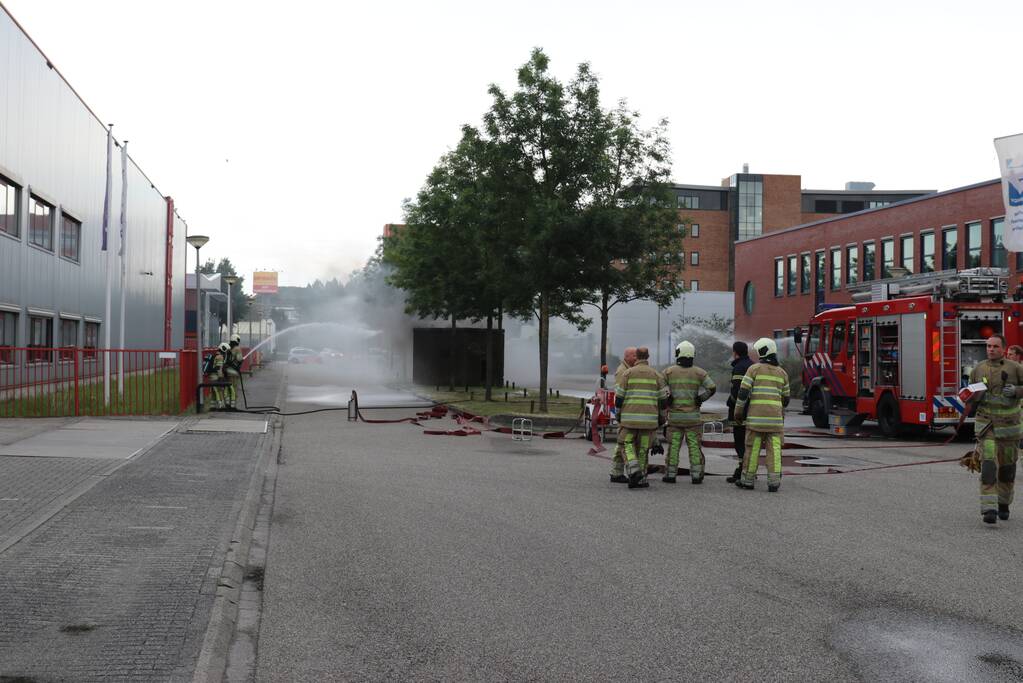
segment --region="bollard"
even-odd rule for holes
[[[585,399],[581,398],[580,399],[580,411],[583,412],[581,411],[585,410]]]
[[[536,401],[532,400],[530,402],[530,413],[534,413],[535,411],[535,402]]]
[[[556,396],[556,398],[560,398],[560,390],[556,390],[555,394]]]
[[[553,397],[553,388],[549,388],[549,397]]]
[[[524,388],[523,391],[523,396],[524,398],[528,397],[527,389]]]
[[[514,390],[516,388],[515,383],[513,380],[511,383],[511,388]]]
[[[469,395],[469,399],[470,401],[474,401],[474,392],[470,392]]]
[[[508,391],[504,392],[504,396],[505,402],[508,402]]]

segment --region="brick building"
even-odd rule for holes
[[[690,290],[735,291],[736,278],[735,245],[737,241],[834,216],[883,206],[933,192],[928,190],[876,191],[872,183],[847,183],[845,190],[805,190],[801,188],[801,175],[750,174],[745,170],[722,180],[720,186],[677,184],[673,185],[680,217],[693,222],[687,241],[685,281]]]
[[[840,216],[834,216],[747,238],[735,245],[735,330],[738,338],[753,339],[763,336],[788,337],[794,327],[805,324],[821,303],[851,303],[848,286],[897,275],[903,267],[909,274],[988,266],[1010,268],[1012,289],[1018,284],[1023,261],[1019,254],[1011,262],[1003,245],[1004,215],[1000,182],[996,179]]]

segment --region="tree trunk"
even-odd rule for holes
[[[485,385],[485,401],[492,401],[493,371],[493,314],[487,316],[486,356]]]
[[[497,317],[498,326],[497,329],[499,330],[503,330],[503,304],[498,306]]]
[[[455,315],[452,315],[451,320],[451,334],[449,356],[449,391],[452,392],[455,390],[455,366],[456,352],[455,348],[456,344],[456,319]]]
[[[539,400],[539,413],[548,413],[547,391],[548,383],[549,339],[550,310],[549,301],[549,293],[541,293],[539,323],[539,353],[540,377]]]
[[[607,340],[609,309],[609,295],[605,290],[602,295],[600,314],[601,318],[600,357],[600,365],[601,377],[600,384],[602,388],[606,386],[606,374],[603,370],[607,363]]]

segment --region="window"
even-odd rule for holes
[[[857,245],[851,245],[846,247],[846,284],[856,284],[858,281],[859,270],[858,263],[858,257],[859,251]]]
[[[818,351],[821,345],[821,333],[822,329],[820,324],[811,324],[807,336],[807,341],[805,349],[805,355],[810,356]]]
[[[693,223],[690,227],[689,236],[693,238],[698,238],[700,235],[700,228],[699,224]]]
[[[53,251],[53,207],[34,196],[30,196],[29,215],[30,243],[49,251]]]
[[[942,229],[942,251],[941,268],[944,270],[953,270],[957,269],[957,242],[958,232],[956,227]]]
[[[785,277],[784,274],[784,261],[780,258],[775,258],[775,283],[774,290],[775,296],[782,296],[784,292]]]
[[[691,195],[679,195],[678,198],[677,203],[678,208],[691,209],[699,209],[699,197]]]
[[[83,348],[87,350],[82,356],[86,358],[96,358],[95,350],[98,346],[98,342],[100,327],[100,323],[90,322],[86,322],[84,326],[84,339]]]
[[[29,349],[38,349],[29,351],[28,362],[52,362],[52,354],[51,349],[53,345],[53,318],[38,316],[29,316]]]
[[[743,301],[744,309],[747,314],[752,314],[753,312],[755,301],[755,291],[753,283],[751,281],[747,281],[743,290]]]
[[[794,255],[790,255],[788,258],[787,294],[791,296],[797,294],[798,268],[798,257]]]
[[[845,322],[836,322],[832,331],[831,346],[830,354],[831,354],[833,360],[842,351],[845,338]]]
[[[815,291],[823,291],[825,287],[826,275],[826,261],[825,252],[823,250],[815,252]]]
[[[800,292],[804,294],[810,292],[811,274],[811,259],[809,253],[804,253],[800,255]]]
[[[966,223],[966,242],[965,269],[981,267],[982,233],[982,227],[980,222]]]
[[[0,232],[16,237],[20,237],[19,219],[19,207],[20,193],[17,185],[0,176]]]
[[[881,278],[889,278],[892,276],[891,271],[895,265],[894,252],[894,239],[885,239],[881,241],[882,263]]]
[[[690,264],[693,266],[699,266],[699,252],[694,251],[690,253]]]
[[[67,349],[72,349],[78,346],[78,321],[67,319],[60,319],[60,356],[61,360],[74,360],[74,351]]]
[[[831,248],[831,270],[830,289],[833,291],[840,289],[842,281],[842,260],[840,247]]]
[[[914,253],[915,249],[914,238],[911,234],[900,237],[901,246],[900,261],[900,265],[904,268],[911,274],[915,272],[914,267]]]
[[[815,200],[815,213],[838,213],[838,204],[836,200]]]
[[[5,363],[9,364],[14,362],[14,353],[13,349],[16,345],[17,314],[10,312],[0,311],[0,364]]]
[[[932,231],[921,233],[920,239],[921,247],[921,262],[920,273],[934,272],[935,268],[935,237]]]
[[[871,281],[875,279],[876,275],[876,244],[873,242],[868,242],[863,244],[863,281]]]
[[[61,220],[61,256],[72,261],[78,262],[80,254],[80,245],[81,223],[68,215],[62,213]]]
[[[763,197],[763,180],[758,180],[759,176],[753,176],[750,180],[748,176],[737,181],[737,202],[736,206],[738,233],[738,239],[741,240],[760,235],[762,231]]]
[[[846,355],[851,358],[856,347],[855,341],[856,335],[856,320],[849,320],[848,342],[846,348]]]
[[[997,268],[1007,268],[1007,251],[1004,245],[1004,218],[998,218],[991,221],[991,266]]]
[[[694,292],[698,292],[699,290],[699,281],[697,280],[691,280],[690,285],[690,291]]]
[[[860,200],[843,200],[841,203],[841,213],[852,213],[864,210],[865,206],[864,201]]]
[[[873,209],[876,208],[880,208],[888,206],[892,203],[888,201],[873,200],[867,202],[867,208]]]

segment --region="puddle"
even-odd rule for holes
[[[1023,634],[972,621],[891,609],[861,611],[835,628],[830,637],[831,645],[854,665],[862,678],[867,681],[934,682],[989,681],[996,682],[1023,681]]]

